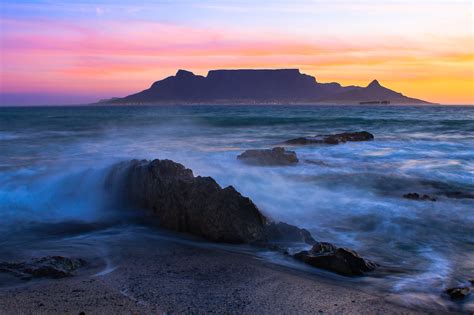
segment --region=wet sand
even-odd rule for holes
[[[419,312],[390,302],[388,295],[370,293],[363,285],[351,284],[347,285],[341,281],[271,263],[249,254],[232,252],[216,248],[206,248],[159,238],[134,238],[118,240],[107,245],[109,255],[114,258],[108,266],[93,267],[71,278],[55,280],[37,280],[14,287],[0,287],[0,314],[48,314],[52,313],[71,314],[112,314],[179,313],[263,313],[267,314],[292,313],[383,314],[415,314]]]

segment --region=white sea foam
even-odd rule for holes
[[[465,262],[472,257],[474,208],[472,199],[449,199],[444,193],[448,191],[474,192],[474,158],[473,125],[466,121],[449,127],[454,134],[458,130],[464,137],[439,137],[445,130],[450,113],[438,115],[434,121],[402,124],[408,114],[391,122],[384,112],[371,111],[367,114],[356,109],[347,112],[323,108],[254,110],[250,108],[238,109],[200,108],[164,109],[150,107],[133,109],[82,110],[76,114],[52,114],[54,122],[37,114],[38,121],[26,121],[9,127],[4,122],[0,137],[26,130],[20,141],[0,141],[0,210],[3,227],[24,221],[59,222],[63,220],[100,220],[112,209],[103,188],[104,180],[108,167],[119,160],[166,158],[182,163],[193,170],[196,175],[213,176],[221,186],[232,185],[244,195],[249,196],[266,216],[310,229],[317,239],[356,249],[364,256],[403,272],[398,276],[385,279],[398,294],[417,291],[417,296],[438,294],[449,281],[472,275],[473,266]],[[236,159],[237,155],[247,148],[269,148],[293,137],[365,129],[375,134],[375,141],[290,148],[297,152],[301,163],[292,167],[258,167],[245,165]],[[435,203],[403,199],[403,195],[410,192],[433,195],[438,199]],[[412,119],[423,114],[413,110]],[[306,160],[324,162],[312,164]]]

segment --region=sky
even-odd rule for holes
[[[356,85],[365,86],[376,78],[385,86],[412,97],[445,104],[474,104],[474,0],[400,0],[396,1],[368,0],[258,0],[180,0],[134,1],[129,0],[99,1],[0,0],[0,105],[59,104],[93,102],[103,98],[120,97],[148,88],[153,82],[174,74],[179,69],[186,69],[205,76],[210,69],[261,68],[299,68],[301,72],[315,76],[318,82],[338,82],[344,85]]]

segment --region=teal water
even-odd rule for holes
[[[395,294],[438,297],[446,286],[464,283],[474,276],[474,152],[474,106],[433,106],[411,107],[380,106],[194,106],[124,107],[104,107],[70,107],[0,108],[0,231],[6,235],[0,242],[5,248],[16,233],[22,233],[22,228],[34,224],[67,222],[72,220],[98,222],[114,211],[112,204],[102,193],[104,177],[109,166],[118,161],[136,158],[140,159],[167,158],[183,163],[198,175],[212,176],[223,186],[232,185],[245,195],[250,197],[267,216],[309,229],[317,239],[356,249],[360,254],[398,272],[383,276],[388,290]],[[269,148],[294,137],[362,130],[375,134],[375,141],[326,146],[293,147],[301,161],[296,167],[255,167],[242,164],[235,157],[244,150],[251,148]],[[423,202],[404,199],[403,194],[414,192],[435,196],[437,202]]]

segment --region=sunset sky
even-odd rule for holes
[[[115,96],[122,96],[145,89],[153,82],[173,74],[181,68],[205,75],[209,69],[236,68],[300,68],[302,72],[315,76],[319,82],[339,82],[344,85],[366,85],[373,79],[378,79],[381,84],[410,96],[434,102],[453,104],[474,104],[474,1],[440,0],[425,1],[421,0],[378,1],[307,0],[283,1],[273,0],[195,1],[191,0],[131,1],[124,0],[104,1],[81,0],[75,1],[17,1],[1,0],[0,43],[1,47],[0,62],[1,69],[0,86],[3,103],[34,104],[82,103]]]

